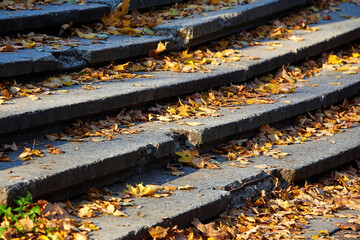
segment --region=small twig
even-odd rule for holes
[[[271,175],[267,175],[267,176],[260,178],[248,181],[242,184],[239,187],[233,188],[229,191],[232,192],[233,192],[245,187],[252,184],[262,181],[270,177],[273,178],[275,178]]]

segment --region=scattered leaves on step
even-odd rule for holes
[[[60,0],[62,1],[56,0],[34,0],[30,1],[12,0],[3,0],[0,4],[0,10],[20,11],[21,10],[37,10],[42,9],[41,6],[44,5],[60,5],[64,3],[85,5],[85,1],[83,0],[64,0],[66,1]]]
[[[285,145],[298,144],[307,141],[320,139],[326,136],[331,136],[348,128],[352,127],[360,122],[360,101],[358,97],[351,100],[351,102],[346,100],[341,104],[325,109],[321,109],[303,116],[298,117],[295,125],[291,125],[278,130],[267,125],[265,125],[260,128],[260,133],[251,139],[247,139],[233,140],[214,149],[213,152],[227,155],[227,160],[234,160],[240,162],[240,164],[249,164],[246,159],[261,155],[268,156],[277,159],[281,159],[289,155],[276,146]]]
[[[251,239],[297,239],[306,239],[301,235],[309,230],[309,220],[319,218],[324,219],[329,218],[342,217],[336,212],[348,209],[358,209],[360,193],[360,171],[351,166],[346,169],[334,172],[322,178],[315,183],[306,183],[302,186],[297,186],[289,185],[282,189],[275,185],[273,190],[267,194],[261,189],[262,195],[254,199],[249,198],[241,208],[237,208],[225,211],[216,220],[206,223],[201,223],[197,218],[192,223],[194,227],[184,229],[180,229],[176,226],[171,228],[154,227],[149,230],[152,239]],[[336,223],[340,229],[348,229],[353,230],[358,235],[360,223],[357,215],[352,216],[348,215],[348,223]],[[311,239],[330,239],[328,230],[321,230]]]
[[[266,38],[276,39],[292,37],[292,29],[297,30],[303,30],[307,31],[311,28],[307,24],[317,23],[319,16],[308,8],[305,10],[301,10],[297,13],[284,18],[275,20],[266,25],[261,26],[251,31],[244,31],[238,34],[220,40],[214,43],[202,46],[194,50],[187,50],[180,52],[173,52],[166,55],[160,54],[158,50],[164,49],[167,43],[159,45],[159,49],[153,50],[156,54],[151,54],[152,57],[143,58],[136,61],[127,63],[121,68],[112,64],[108,66],[98,69],[86,68],[77,73],[63,74],[57,76],[51,77],[43,83],[19,84],[12,81],[5,81],[0,84],[0,100],[3,104],[15,97],[30,97],[32,99],[41,99],[40,96],[45,95],[54,94],[55,89],[72,85],[110,81],[139,77],[148,77],[150,76],[136,74],[137,71],[168,71],[188,73],[189,72],[212,72],[211,65],[217,65],[228,62],[241,61],[243,57],[239,48],[263,44],[272,46],[281,47],[281,45],[275,42],[260,43],[260,41]],[[68,37],[64,38],[60,38],[36,33],[28,33],[30,34],[16,36],[15,38],[5,37],[0,40],[0,49],[16,50],[22,48],[35,48],[42,51],[45,49],[44,44],[50,47],[57,48],[64,46],[77,46],[82,44],[76,40]],[[190,8],[180,2],[164,12],[180,12],[176,17],[185,17],[181,13],[186,10],[197,12],[202,9],[207,11],[213,9],[208,4],[213,5],[213,3],[200,1],[192,1]],[[116,31],[112,34],[119,34],[120,28],[128,27],[132,20],[142,22],[139,26],[145,26],[148,20],[140,20],[138,11],[130,15],[126,15],[121,21],[122,27],[108,30],[107,31]],[[94,35],[94,38],[106,38],[110,33],[104,34],[104,26],[100,23],[96,23],[93,27],[86,26],[83,34],[87,34],[86,36]],[[253,1],[229,1],[225,0],[215,4],[217,10],[224,6],[230,6],[233,4],[249,3]],[[324,9],[332,6],[331,3],[322,4],[320,0],[313,3],[316,5],[321,5],[320,9]],[[278,91],[278,85],[270,83],[266,88],[270,91]],[[153,19],[156,14],[144,13],[149,19]],[[287,89],[290,86],[281,86],[285,91],[291,92],[294,88]],[[98,88],[94,86],[92,87],[84,87],[85,90],[94,90]],[[356,70],[350,70],[344,74],[355,74]],[[72,24],[67,24],[65,31],[72,28]],[[252,104],[260,101],[248,100],[247,103]],[[202,5],[205,8],[199,8],[198,4]],[[72,29],[77,33],[81,30]],[[183,10],[177,10],[182,7],[184,6]],[[352,58],[356,58],[355,54]]]
[[[93,187],[88,190],[86,197],[86,200],[82,201],[83,202],[73,204],[69,201],[65,204],[64,208],[69,212],[69,214],[83,218],[87,218],[99,216],[102,214],[106,214],[111,215],[117,217],[127,217],[128,215],[122,211],[122,206],[134,206],[130,199],[126,198],[127,197],[122,198],[115,196],[111,195],[111,193],[104,190],[99,190]]]

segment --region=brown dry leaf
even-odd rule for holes
[[[24,180],[24,177],[16,176],[10,176],[10,178],[18,180]]]
[[[53,144],[52,146],[51,144],[44,147],[48,148],[48,153],[58,155],[60,155],[64,153],[63,151],[57,148],[53,147]]]
[[[212,222],[208,224],[202,224],[196,217],[191,223],[198,229],[207,236],[210,237],[221,239],[225,239],[227,237],[227,233],[221,229],[217,227],[215,223],[213,222]]]
[[[10,158],[8,157],[8,153],[4,152],[0,152],[0,162],[10,162]]]
[[[123,0],[116,8],[115,10],[107,15],[104,15],[101,20],[105,26],[109,26],[113,27],[117,25],[124,16],[128,13],[130,0]]]
[[[157,227],[153,227],[148,230],[149,233],[153,239],[160,239],[165,238],[168,234],[168,228],[164,228],[160,226],[155,226]]]
[[[47,202],[47,203],[43,208],[43,213],[42,211],[43,216],[50,220],[55,219],[63,219],[70,218],[67,212],[58,204],[54,204]]]
[[[345,229],[343,230],[350,229],[357,232],[358,231],[360,231],[360,224],[358,223],[334,223],[334,225],[338,227],[340,229]]]

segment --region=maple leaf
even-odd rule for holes
[[[162,52],[166,50],[166,47],[169,42],[162,43],[161,41],[160,41],[157,46],[157,49],[153,50],[150,50],[148,54],[149,57],[153,57],[158,55]]]
[[[330,54],[328,57],[328,63],[331,64],[336,65],[334,64],[339,64],[343,63],[343,62],[342,58],[337,57],[339,56],[333,55]]]
[[[150,196],[154,194],[157,189],[156,187],[149,185],[143,186],[143,184],[141,183],[139,184],[138,184],[134,187],[131,185],[128,184],[125,186],[129,189],[125,190],[124,189],[124,193],[128,194],[135,197],[141,197]]]

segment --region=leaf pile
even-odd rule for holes
[[[102,214],[108,214],[117,217],[127,217],[128,215],[123,212],[122,209],[123,206],[134,206],[131,199],[126,196],[121,197],[115,196],[109,191],[103,189],[99,190],[93,187],[88,190],[85,200],[81,202],[74,205],[68,201],[64,207],[68,212],[70,214],[82,218],[88,218],[100,216]]]
[[[67,1],[61,0],[33,0],[29,1],[21,0],[3,0],[0,4],[0,10],[8,10],[12,11],[27,10],[34,10],[41,9],[40,5],[49,5],[47,4],[56,5],[60,5],[64,3],[75,4],[79,4],[84,5],[86,1],[82,0],[65,0]]]
[[[19,197],[13,201],[18,206],[14,208],[4,205],[0,205],[0,239],[27,239],[31,240],[40,239],[48,240],[55,239],[63,239],[86,240],[88,239],[88,232],[98,229],[90,222],[86,222],[80,223],[80,221],[70,218],[66,211],[58,204],[53,204],[43,200],[33,203],[31,194],[28,192],[26,197]]]
[[[197,218],[191,223],[195,226],[187,229],[178,229],[176,226],[172,228],[165,228],[158,226],[149,230],[151,239],[185,239],[192,240],[209,239],[213,240],[234,239],[307,239],[300,235],[305,232],[310,219],[329,217],[334,218],[348,217],[354,219],[349,219],[347,224],[337,224],[341,229],[351,228],[359,231],[358,225],[359,221],[355,215],[345,215],[336,212],[344,209],[359,210],[360,188],[360,170],[350,167],[340,172],[335,172],[329,176],[327,176],[315,183],[311,184],[306,183],[303,187],[297,186],[289,186],[283,189],[276,188],[267,195],[263,192],[261,197],[254,201],[248,200],[242,208],[230,210],[225,212],[220,215],[219,219],[203,225]],[[327,237],[327,231],[320,231],[319,234],[312,237],[314,239],[332,239]]]

